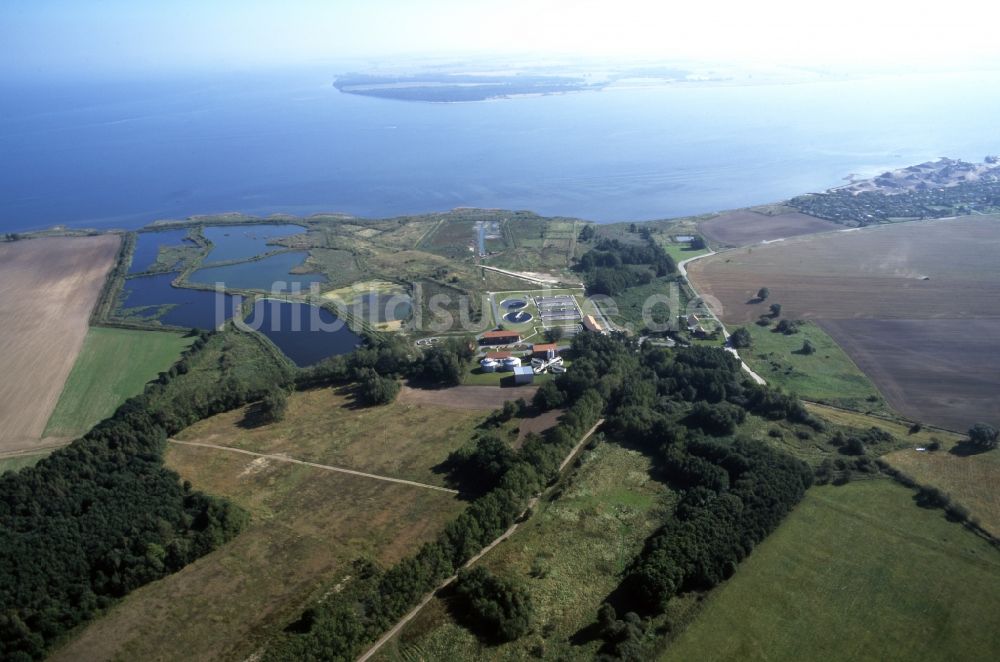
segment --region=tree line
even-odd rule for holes
[[[246,513],[226,501],[198,492],[162,464],[167,437],[199,419],[263,397],[270,385],[289,381],[288,367],[273,360],[254,339],[235,332],[201,334],[173,368],[81,438],[31,467],[0,475],[0,657],[5,660],[41,660],[52,643],[138,587],[177,570],[235,536],[247,519]]]
[[[484,462],[493,487],[477,498],[432,541],[423,545],[415,554],[384,570],[367,561],[357,561],[350,582],[338,593],[307,609],[266,652],[265,660],[351,660],[448,576],[456,572],[476,553],[500,535],[524,511],[529,499],[556,477],[559,464],[576,440],[594,425],[604,408],[604,401],[595,389],[582,393],[555,426],[542,435],[529,434],[519,451],[500,450],[492,440],[475,445],[476,463]],[[488,579],[476,571],[463,573],[457,589],[470,604],[472,625],[485,637],[502,639],[520,634],[531,613],[520,590],[505,580]]]

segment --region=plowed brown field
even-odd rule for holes
[[[995,347],[1000,334],[1000,220],[994,217],[974,216],[864,228],[727,251],[688,265],[690,280],[727,324],[750,324],[773,303],[781,303],[784,319],[816,319],[872,380],[897,410],[916,419],[961,431],[980,419],[1000,425],[1000,356]],[[753,300],[760,287],[768,287],[771,295],[765,303]]]
[[[700,223],[698,227],[704,236],[715,242],[731,246],[744,246],[772,240],[841,229],[839,224],[797,212],[769,215],[747,210],[740,210],[725,213]]]
[[[41,436],[87,333],[89,316],[108,273],[114,262],[120,239],[115,235],[93,237],[32,239],[0,244],[0,422],[0,453],[45,446]]]

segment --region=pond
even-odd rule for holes
[[[282,248],[281,246],[267,244],[275,239],[306,232],[306,228],[292,224],[283,224],[279,225],[249,225],[207,226],[203,228],[203,236],[213,243],[213,248],[205,260],[205,264],[234,260],[247,259]]]
[[[163,324],[189,328],[213,329],[233,315],[233,297],[215,292],[172,287],[171,283],[178,274],[167,273],[149,276],[143,276],[126,279],[121,297],[120,314],[124,317],[140,318],[144,320],[158,320]]]
[[[194,244],[186,239],[188,231],[186,228],[155,232],[138,232],[129,273],[138,273],[148,271],[156,261],[161,246],[180,246],[186,242]]]
[[[312,365],[328,357],[353,352],[364,340],[348,328],[347,324],[325,308],[302,303],[295,303],[269,299],[262,299],[255,302],[254,309],[245,321],[251,328],[260,332],[268,338],[298,366]]]
[[[298,291],[308,291],[312,283],[326,283],[326,278],[321,274],[290,274],[292,269],[302,264],[308,256],[307,251],[293,251],[278,254],[259,260],[216,267],[203,268],[196,271],[189,277],[189,281],[211,285],[222,281],[228,289],[250,289],[278,293]]]

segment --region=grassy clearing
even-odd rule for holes
[[[626,563],[638,552],[645,538],[653,531],[671,501],[672,492],[649,477],[649,459],[615,444],[602,444],[584,457],[583,464],[557,499],[541,503],[534,515],[512,538],[484,557],[482,563],[498,574],[517,577],[530,591],[536,614],[534,630],[517,641],[499,646],[485,646],[450,618],[445,601],[437,598],[380,653],[381,660],[439,659],[460,660],[509,660],[530,658],[541,649],[549,659],[591,659],[596,651],[597,643],[570,644],[570,638],[594,621],[599,604],[616,588]]]
[[[920,452],[913,449],[901,450],[885,455],[883,459],[922,485],[936,487],[950,495],[954,501],[968,509],[972,518],[978,520],[981,526],[995,536],[1000,538],[1000,451],[964,455],[948,452],[955,444],[955,440],[942,435],[933,435],[942,441],[942,449],[932,452]]]
[[[912,492],[887,480],[857,482],[841,487],[815,487],[775,533],[765,540],[739,568],[734,578],[711,593],[695,621],[665,650],[662,660],[802,660],[991,660],[1000,646],[996,615],[1000,609],[1000,594],[995,589],[1000,578],[1000,553],[960,526],[946,521],[940,510],[924,510],[913,504]]]
[[[913,429],[913,423],[904,419],[888,418],[861,413],[813,403],[806,403],[806,408],[811,412],[836,425],[863,430],[877,426],[913,446],[925,446],[936,440],[949,448],[964,438],[952,432],[929,427],[921,426],[919,430]]]
[[[670,277],[666,278],[656,278],[647,284],[629,288],[613,297],[615,308],[602,304],[605,315],[617,326],[627,329],[635,333],[641,333],[646,326],[643,313],[644,308],[648,305],[648,315],[655,324],[669,324],[678,314],[682,313],[685,302],[680,290]],[[668,303],[674,296],[672,292],[676,292],[677,310],[671,310]]]
[[[50,451],[30,454],[23,454],[0,458],[0,474],[10,471],[17,471],[23,468],[33,466],[41,460],[49,455]]]
[[[708,253],[708,249],[697,249],[691,248],[689,242],[683,243],[678,243],[674,241],[668,236],[662,236],[657,236],[658,241],[665,251],[676,263]]]
[[[45,430],[45,436],[75,436],[87,431],[95,424],[109,416],[128,398],[142,392],[144,385],[160,373],[169,369],[194,339],[178,333],[143,331],[113,328],[91,327],[88,332],[83,345]]]
[[[763,327],[756,324],[746,325],[753,337],[753,346],[740,352],[745,361],[770,384],[778,386],[803,398],[867,412],[889,413],[888,406],[871,381],[821,328],[810,322],[805,322],[797,334],[787,335],[775,332],[773,326]],[[817,350],[811,356],[799,352],[807,338]],[[767,312],[766,305],[760,304],[761,313]]]
[[[271,454],[286,453],[293,458],[443,486],[443,476],[432,469],[470,438],[473,430],[485,417],[482,413],[396,403],[378,407],[356,407],[349,392],[318,389],[290,395],[285,419],[277,423],[255,427],[253,406],[218,415],[195,424],[178,435],[179,440],[198,441]]]
[[[229,498],[252,513],[251,526],[230,543],[172,575],[135,591],[53,656],[54,660],[110,659],[246,660],[299,614],[303,608],[331,590],[350,573],[350,561],[365,555],[386,566],[413,552],[419,544],[430,539],[463,508],[462,502],[444,493],[239,455],[217,450],[172,445],[167,451],[167,464],[200,489]]]

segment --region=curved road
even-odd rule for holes
[[[723,323],[707,303],[706,308],[711,316],[719,325],[722,330],[725,340],[725,349],[732,354],[740,361],[742,369],[759,385],[766,385],[766,381],[757,373],[750,368],[740,356],[736,348],[732,347],[730,343],[730,334]],[[689,286],[696,296],[701,297],[688,277],[686,266],[691,262],[714,255],[719,253],[710,249],[707,253],[684,260],[677,264],[678,271],[687,281]]]

